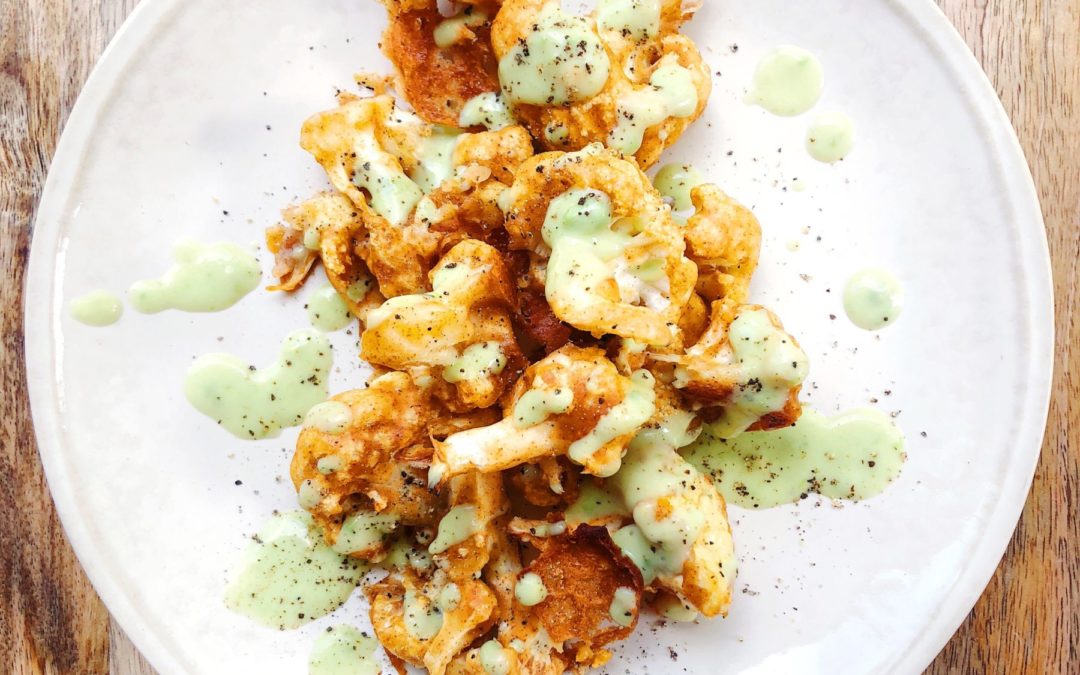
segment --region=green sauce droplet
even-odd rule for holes
[[[824,163],[835,163],[845,158],[853,148],[855,140],[854,122],[846,115],[838,112],[820,114],[813,122],[808,131],[806,141],[806,148],[813,158]]]
[[[606,412],[586,435],[572,443],[567,450],[567,456],[576,463],[584,465],[589,464],[597,451],[616,438],[634,432],[649,420],[655,411],[654,378],[648,370],[637,370],[631,376],[631,385],[624,399]],[[602,477],[610,476],[620,469],[621,458],[617,456],[605,466],[595,468],[594,475]]]
[[[751,89],[745,99],[747,103],[759,105],[770,112],[780,116],[795,116],[806,112],[816,104],[820,97],[824,82],[823,70],[819,61],[809,52],[797,46],[785,45],[776,48],[764,57],[758,65]]]
[[[679,622],[690,622],[695,620],[699,615],[698,611],[687,603],[675,596],[667,594],[663,594],[658,596],[651,604],[658,614],[669,620]]]
[[[456,583],[449,583],[439,592],[438,604],[441,610],[445,613],[454,611],[460,603],[461,599],[461,594],[460,589]]]
[[[501,373],[505,368],[507,361],[500,344],[496,342],[482,342],[470,346],[463,351],[461,355],[450,363],[443,371],[443,379],[451,383],[475,380],[492,375]]]
[[[309,661],[309,675],[378,675],[380,671],[379,665],[373,658],[379,643],[373,638],[365,637],[360,631],[350,625],[336,625],[324,632],[316,639]]]
[[[616,113],[616,124],[611,130],[607,139],[607,146],[629,156],[639,150],[646,130],[670,117],[684,118],[692,115],[697,108],[698,96],[691,72],[672,57],[665,57],[650,77],[649,85],[634,90],[619,100]]]
[[[461,131],[448,127],[434,126],[430,135],[422,140],[416,159],[416,164],[409,174],[409,178],[425,193],[430,193],[453,174],[453,153],[462,135]],[[418,198],[412,203],[418,205],[422,200]]]
[[[443,615],[437,603],[426,596],[410,588],[406,592],[404,603],[404,618],[407,631],[414,637],[420,640],[429,640],[437,635],[443,626]]]
[[[461,13],[443,20],[437,25],[433,32],[434,43],[440,48],[448,48],[468,38],[467,29],[483,24],[487,19],[487,13],[467,6]]]
[[[664,196],[673,199],[675,210],[686,211],[693,207],[690,196],[691,190],[705,182],[704,177],[692,166],[688,164],[667,164],[659,170],[653,180],[654,187]]]
[[[621,502],[590,479],[580,485],[578,497],[567,509],[564,514],[564,518],[567,524],[572,525],[594,521],[617,515],[622,516],[627,515],[627,511]]]
[[[69,304],[69,313],[76,321],[91,326],[102,327],[114,324],[119,320],[123,312],[123,306],[121,300],[116,295],[103,290],[96,290],[72,300]]]
[[[615,592],[614,596],[609,609],[609,615],[615,623],[623,627],[629,627],[633,622],[635,612],[637,603],[637,596],[633,589],[625,587],[618,587]]]
[[[514,594],[519,603],[527,607],[535,606],[544,600],[548,596],[548,591],[541,577],[531,572],[524,575],[515,583]]]
[[[236,244],[225,242],[204,244],[189,240],[178,243],[174,249],[175,264],[161,278],[136,282],[129,290],[129,300],[136,311],[143,313],[155,313],[170,309],[192,312],[215,312],[231,307],[256,287],[261,277],[261,271],[257,260],[252,252]]]
[[[325,332],[331,332],[343,329],[353,323],[353,317],[345,301],[332,286],[324,286],[307,297],[306,306],[309,321],[316,328]]]
[[[622,37],[639,42],[644,41],[659,34],[661,9],[659,0],[598,0],[596,12],[597,27],[601,30],[616,32]]]
[[[900,314],[903,297],[901,284],[888,271],[872,268],[868,268],[858,272],[850,278],[845,287],[843,297],[844,309],[849,319],[860,328],[871,331],[878,330],[895,322]]]
[[[725,441],[706,429],[699,440],[684,450],[685,459],[712,477],[715,485],[728,501],[746,508],[768,508],[796,501],[813,491],[834,499],[862,500],[877,495],[899,475],[905,457],[903,436],[887,415],[872,409],[853,410],[830,419],[806,408],[794,426],[772,431],[748,432]]]
[[[392,225],[399,226],[408,218],[424,194],[420,186],[402,171],[399,164],[388,154],[372,152],[370,158],[358,164],[352,177],[352,182],[358,187],[367,191],[370,196],[370,206]]]
[[[377,547],[387,540],[397,527],[397,518],[391,515],[378,514],[370,511],[361,510],[349,515],[343,523],[333,547],[335,551],[343,555],[368,551]]]
[[[342,402],[330,400],[320,403],[312,407],[305,415],[304,425],[329,434],[340,434],[351,424],[353,417],[351,408]]]
[[[292,332],[284,341],[277,361],[260,370],[229,354],[216,353],[205,355],[196,360],[188,370],[184,385],[185,396],[196,409],[215,420],[238,438],[254,440],[277,435],[281,428],[300,424],[313,406],[327,398],[329,373],[332,362],[332,351],[327,337],[310,329]]]
[[[476,517],[476,509],[472,504],[454,506],[442,519],[439,523],[437,537],[430,545],[428,550],[431,554],[436,555],[444,552],[453,546],[461,543],[480,530],[481,524]]]
[[[610,62],[606,49],[585,18],[563,13],[555,0],[545,5],[522,40],[518,41],[499,61],[498,72],[501,89],[510,102],[540,105],[562,105],[591,98],[601,91],[608,79]]]
[[[525,429],[536,425],[546,420],[550,414],[563,414],[569,409],[573,402],[573,390],[568,388],[551,390],[545,389],[530,389],[523,393],[514,406],[513,413],[514,426],[519,429]]]
[[[484,643],[479,650],[479,659],[486,675],[508,675],[511,667],[511,663],[502,646],[497,640],[492,639]]]
[[[464,104],[459,117],[459,124],[463,127],[485,126],[489,131],[496,131],[514,125],[516,121],[510,111],[504,98],[500,92],[484,92],[472,98]]]
[[[365,565],[330,550],[309,513],[299,511],[277,514],[259,531],[254,541],[244,553],[225,590],[225,604],[230,610],[246,616],[267,627],[282,629],[293,629],[331,612],[347,600],[366,571]]]

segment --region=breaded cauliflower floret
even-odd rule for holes
[[[513,302],[513,289],[501,255],[492,247],[477,240],[464,240],[451,249],[432,272],[432,291],[424,294],[402,295],[390,299],[367,315],[367,328],[361,338],[361,356],[370,363],[409,372],[415,376],[432,379],[435,393],[447,392],[442,397],[452,409],[461,410],[490,407],[510,387],[525,363],[517,344],[510,318]]]
[[[434,572],[427,578],[422,578],[408,570],[401,574],[393,573],[369,592],[372,623],[380,641],[391,654],[406,662],[423,666],[431,673],[443,673],[450,661],[498,619],[499,597],[480,577],[490,559],[492,551],[503,538],[500,518],[509,508],[499,475],[472,473],[456,477],[449,484],[451,509],[443,514],[438,524],[437,535],[427,548],[434,562]]]
[[[654,412],[653,378],[646,370],[639,370],[628,377],[621,375],[600,349],[575,347],[567,345],[527,369],[516,385],[502,421],[490,426],[452,435],[443,442],[437,442],[428,480],[433,484],[468,471],[495,472],[544,458],[565,455],[591,475],[605,476],[613,474],[618,468],[627,443]]]
[[[470,472],[455,477],[448,481],[450,509],[440,520],[436,537],[429,546],[429,551],[439,568],[445,570],[451,580],[460,580],[478,577],[491,558],[492,549],[499,540],[498,529],[504,526],[500,519],[508,511],[509,507],[500,475],[491,473]]]
[[[342,552],[376,560],[382,556],[397,525],[433,526],[437,521],[444,501],[427,489],[426,470],[431,455],[430,436],[486,423],[485,416],[449,418],[407,374],[394,372],[375,378],[367,388],[343,392],[312,410],[297,441],[290,471],[302,507],[311,512],[326,534],[327,540]],[[351,542],[339,542],[339,535],[344,531]]]
[[[485,570],[485,579],[493,589],[499,583],[509,590],[508,605],[497,624],[496,637],[456,656],[447,672],[462,675],[488,673],[483,665],[497,662],[505,665],[498,671],[526,675],[562,675],[569,667],[577,671],[599,667],[609,660],[611,655],[603,646],[629,636],[637,620],[642,602],[642,579],[635,565],[612,541],[607,529],[584,526],[571,533],[564,528],[540,536],[517,528],[511,523],[510,533],[538,552],[524,568],[514,546],[500,547],[499,582],[492,578],[493,569]],[[514,592],[518,582],[529,577],[542,587],[542,597],[528,603]]]
[[[491,27],[491,42],[499,62],[499,82],[514,114],[544,149],[576,150],[596,141],[635,159],[643,169],[651,165],[703,111],[711,90],[710,72],[693,42],[677,31],[693,10],[679,0],[634,3],[627,7],[611,1],[599,0],[596,12],[585,18],[562,12],[558,0],[506,0]]]
[[[631,444],[620,471],[604,482],[632,515],[634,523],[615,531],[613,540],[637,565],[643,574],[646,585],[667,589],[685,600],[705,616],[726,615],[730,602],[737,564],[724,499],[708,479],[680,456],[668,437],[656,430],[650,429],[638,435]]]
[[[679,321],[696,281],[696,268],[683,254],[685,247],[681,228],[672,220],[670,210],[646,177],[632,162],[626,161],[595,144],[577,153],[549,152],[523,162],[513,185],[500,198],[512,249],[528,250],[536,260],[546,261],[535,273],[543,276],[546,299],[555,315],[572,326],[599,336],[607,333],[661,347],[675,340]]]
[[[324,192],[284,210],[283,215],[286,224],[268,228],[266,235],[268,247],[275,255],[274,276],[278,277],[280,283],[270,286],[269,290],[294,291],[302,284],[310,272],[316,260],[321,259],[329,281],[342,297],[353,314],[363,321],[368,311],[384,300],[366,266],[353,252],[367,236],[356,207],[343,195],[335,192]]]
[[[450,581],[439,575],[426,581],[407,570],[403,573],[395,572],[364,590],[369,598],[371,623],[376,636],[400,672],[405,672],[404,663],[421,666],[434,675],[442,675],[455,657],[490,626],[496,603],[495,596],[483,582],[476,580]]]
[[[305,122],[301,134],[301,145],[323,166],[333,185],[351,199],[369,236],[358,253],[366,261],[379,282],[380,290],[388,297],[422,289],[425,283],[426,263],[436,252],[440,239],[425,223],[412,223],[410,216],[424,195],[423,190],[406,172],[416,167],[415,158],[428,131],[422,121],[407,113],[397,110],[390,96],[378,96],[365,99],[343,96],[339,107],[314,115]]]
[[[380,44],[383,52],[394,65],[396,88],[419,115],[428,122],[458,126],[462,109],[469,100],[483,93],[499,91],[497,64],[490,42],[491,23],[498,9],[498,2],[468,2],[452,17],[441,16],[436,0],[383,0],[388,16],[388,23]]]
[[[747,430],[765,430],[786,427],[794,423],[801,413],[798,394],[809,368],[807,356],[793,336],[785,332],[780,321],[772,312],[758,305],[745,305],[733,308],[723,301],[713,304],[709,327],[699,341],[687,350],[685,354],[671,359],[676,363],[673,385],[683,391],[707,419],[713,420],[713,432],[720,438],[731,438]]]
[[[708,301],[722,299],[729,304],[739,305],[746,302],[751,277],[757,266],[761,243],[761,228],[756,216],[713,184],[703,184],[692,189],[690,195],[695,211],[688,219],[685,230],[686,254],[698,267],[697,292]]]
[[[427,290],[427,274],[443,250],[468,235],[459,229],[472,224],[482,230],[497,227],[500,223],[471,223],[455,216],[460,209],[478,208],[463,203],[474,198],[489,206],[487,212],[495,219],[494,200],[498,191],[484,190],[485,184],[497,175],[507,179],[515,166],[533,151],[527,135],[519,126],[492,132],[465,134],[435,128],[414,115],[396,108],[390,95],[381,95],[363,99],[341,94],[339,107],[311,116],[302,127],[301,144],[323,166],[332,184],[352,201],[366,236],[357,239],[353,252],[369,266],[385,298]]]

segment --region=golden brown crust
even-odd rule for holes
[[[389,21],[381,42],[381,49],[395,67],[397,89],[418,115],[428,122],[456,126],[463,106],[470,99],[482,93],[499,91],[498,65],[490,43],[491,26],[497,7],[471,6],[462,11],[486,13],[487,18],[469,27],[473,37],[447,47],[437,47],[434,37],[435,29],[444,18],[440,14],[435,2],[412,2],[408,6],[394,0],[385,0]]]
[[[761,243],[761,228],[756,216],[713,184],[696,186],[690,193],[695,212],[688,220],[685,230],[686,254],[698,267],[697,292],[707,301],[723,300],[732,307],[746,302],[750,280],[757,266]]]
[[[453,276],[446,286],[437,286],[433,292],[420,295],[401,296],[385,303],[371,319],[361,339],[361,357],[372,363],[430,377],[434,393],[452,410],[460,412],[492,406],[511,386],[527,363],[517,344],[511,321],[514,302],[512,285],[501,256],[496,249],[478,240],[466,239],[454,246],[432,271],[433,279],[444,273]],[[482,344],[497,345],[503,365],[498,372],[487,371],[477,377],[452,381],[448,379],[465,374],[464,368],[454,372],[455,360],[467,349]]]
[[[391,372],[373,380],[367,388],[341,392],[330,399],[347,405],[352,413],[350,425],[338,434],[310,427],[301,430],[289,472],[297,491],[305,483],[321,498],[308,508],[332,544],[335,540],[344,518],[356,509],[364,509],[395,516],[404,525],[430,526],[436,524],[445,501],[427,489],[427,468],[431,456],[430,435],[463,428],[490,420],[487,413],[466,417],[452,417],[443,411],[405,373]],[[324,472],[329,465],[334,470]]]
[[[612,541],[606,528],[581,525],[572,532],[560,536],[531,540],[542,549],[538,556],[522,573],[535,573],[542,579],[548,596],[530,609],[555,643],[582,644],[593,650],[628,636],[636,625],[643,586],[641,575],[637,568]],[[629,589],[636,596],[628,618],[629,626],[622,626],[612,620],[610,610],[616,591],[620,587]]]

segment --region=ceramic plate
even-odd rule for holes
[[[974,603],[998,563],[1025,499],[1042,438],[1051,373],[1052,301],[1046,242],[1031,179],[1010,126],[990,86],[964,45],[932,2],[734,0],[706,2],[688,29],[714,72],[714,90],[705,114],[664,160],[687,160],[755,210],[764,226],[764,246],[752,298],[776,310],[812,359],[804,398],[823,413],[872,404],[894,415],[907,437],[909,458],[900,479],[878,498],[838,508],[818,498],[757,513],[730,508],[742,567],[730,619],[637,631],[606,669],[612,673],[917,673],[933,658]],[[336,87],[350,88],[355,70],[388,70],[377,47],[384,11],[372,0],[144,0],[118,35],[88,83],[67,125],[42,199],[28,277],[26,345],[34,420],[48,479],[68,535],[98,592],[139,648],[162,673],[303,673],[314,636],[336,621],[368,626],[360,593],[334,614],[291,633],[264,629],[223,607],[224,577],[253,532],[274,510],[296,507],[286,470],[297,430],[260,442],[240,442],[193,410],[182,397],[182,376],[194,357],[223,350],[259,364],[271,362],[285,333],[307,324],[303,297],[257,292],[222,314],[128,314],[104,330],[74,323],[65,310],[68,300],[98,287],[118,292],[167,268],[175,240],[257,242],[282,207],[326,186],[322,173],[296,143],[304,117],[332,105]],[[803,46],[821,58],[827,77],[820,110],[842,109],[856,121],[858,141],[849,159],[835,166],[816,163],[802,148],[809,117],[777,118],[741,102],[759,57],[782,42]],[[901,320],[878,334],[861,331],[844,319],[840,292],[851,273],[871,263],[892,270],[907,291]],[[365,368],[356,362],[356,334],[336,333],[332,392],[361,383]]]

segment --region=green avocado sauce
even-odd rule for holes
[[[143,313],[155,313],[170,309],[192,312],[216,312],[230,307],[256,288],[262,275],[258,261],[251,251],[236,244],[225,242],[206,244],[185,240],[176,245],[173,252],[175,263],[160,279],[139,281],[131,286],[128,293],[129,300],[136,311]]]
[[[805,113],[817,103],[823,90],[824,76],[822,66],[816,57],[805,49],[791,45],[783,45],[769,52],[758,64],[752,86],[745,99],[746,103],[758,105],[772,113],[781,116],[795,116]]]
[[[768,508],[797,501],[814,491],[828,498],[858,501],[878,495],[899,475],[906,456],[903,436],[889,416],[873,409],[851,410],[830,419],[811,409],[804,409],[795,426],[769,431],[747,432],[726,441],[707,428],[697,441],[683,450],[684,457],[703,472],[711,476],[716,487],[728,501],[746,508]]]
[[[268,627],[280,629],[293,629],[333,612],[348,599],[366,571],[366,566],[358,561],[338,554],[328,546],[310,514],[302,511],[293,511],[276,514],[258,532],[233,571],[226,586],[224,600],[229,609]]]
[[[329,628],[318,636],[314,644],[309,660],[309,675],[380,675],[380,666],[373,657],[378,646],[378,640],[366,636],[357,629],[348,625],[337,625]]]
[[[69,313],[75,320],[86,325],[97,327],[102,327],[114,324],[121,318],[123,311],[123,306],[119,297],[112,293],[102,290],[94,290],[69,302]]]
[[[208,354],[198,358],[188,369],[184,384],[184,392],[187,399],[198,411],[213,419],[238,438],[252,440],[275,436],[284,427],[300,425],[310,408],[327,399],[329,374],[332,363],[332,349],[325,335],[311,329],[300,329],[286,337],[276,361],[261,370],[232,355],[220,353]]]
[[[545,5],[523,39],[518,41],[499,61],[498,72],[501,88],[509,102],[514,104],[561,105],[589,99],[598,94],[607,82],[610,64],[607,52],[593,28],[585,18],[564,13],[556,0]]]

